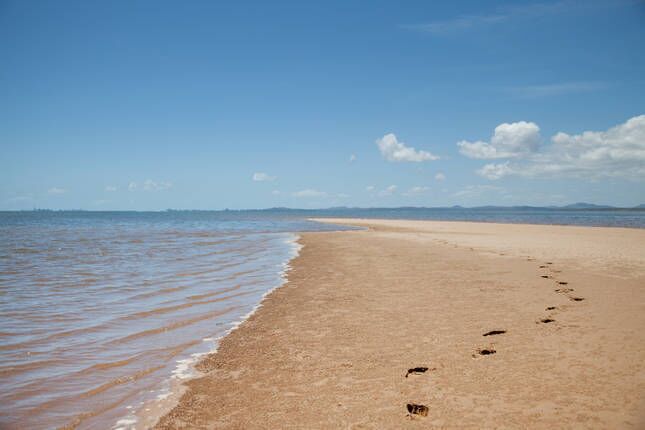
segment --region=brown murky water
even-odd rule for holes
[[[193,363],[199,354],[212,350],[219,339],[256,306],[267,291],[279,285],[288,260],[297,252],[293,234],[269,231],[275,227],[214,222],[157,222],[143,218],[130,222],[86,219],[61,222],[7,222],[0,227],[0,428],[55,428],[68,425],[84,428],[136,428],[136,412],[146,400],[168,397],[172,381],[191,376]]]

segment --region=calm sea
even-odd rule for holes
[[[596,211],[421,209],[394,209],[298,211],[276,210],[263,211],[73,212],[0,212],[0,401],[0,428],[54,428],[69,424],[82,428],[136,428],[137,410],[153,401],[169,396],[174,382],[190,376],[200,355],[215,349],[218,340],[254,310],[265,294],[282,283],[289,260],[297,254],[296,232],[341,229],[337,226],[308,222],[305,217],[324,216],[458,220],[645,227],[645,211],[609,210]]]

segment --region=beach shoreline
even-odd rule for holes
[[[364,227],[368,230],[300,234],[301,254],[292,260],[287,282],[265,297],[259,310],[223,339],[218,350],[197,364],[204,375],[188,382],[179,403],[157,423],[156,428],[323,428],[475,427],[524,426],[539,428],[562,426],[630,428],[644,422],[645,338],[639,329],[644,326],[645,292],[645,231],[636,229],[428,221],[325,219],[317,221]],[[407,404],[427,405],[427,416],[408,413]],[[428,367],[426,373],[406,375],[413,367]]]

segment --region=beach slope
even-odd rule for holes
[[[644,428],[645,412],[645,230],[628,229],[420,221],[323,220],[369,228],[363,231],[301,234],[303,249],[293,263],[286,284],[269,295],[255,314],[223,340],[217,353],[209,356],[198,366],[205,376],[187,382],[187,390],[176,407],[159,421],[156,428],[221,428],[242,429],[305,428],[312,429],[335,428],[366,429],[407,428]]]

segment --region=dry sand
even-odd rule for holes
[[[200,363],[205,376],[191,381],[177,406],[157,424],[157,428],[306,429],[503,428],[645,428],[645,230],[627,229],[418,221],[325,220],[370,227],[369,231],[302,234],[302,253],[293,261],[287,284],[266,297],[263,307],[221,343],[220,350]],[[427,406],[427,416],[408,414],[407,403]],[[429,367],[426,373],[405,375],[412,367]],[[507,331],[502,334],[482,336],[492,330]],[[495,354],[480,355],[481,349],[495,350]]]

